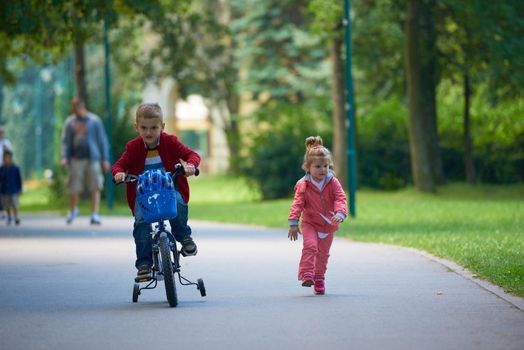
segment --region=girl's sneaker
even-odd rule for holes
[[[325,293],[325,287],[324,280],[322,279],[315,279],[314,282],[314,291],[316,295],[324,295]]]
[[[302,277],[302,286],[305,287],[310,287],[314,284],[313,275],[310,273],[304,273]]]

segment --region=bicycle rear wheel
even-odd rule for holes
[[[161,236],[159,240],[160,259],[161,261],[162,271],[164,278],[164,283],[168,302],[171,307],[176,307],[178,302],[177,297],[176,284],[175,286],[174,273],[173,266],[171,258],[171,251],[169,247],[169,240],[167,236]]]

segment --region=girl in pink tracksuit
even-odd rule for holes
[[[302,254],[299,266],[298,279],[302,281],[302,286],[307,287],[314,285],[315,294],[325,294],[324,278],[327,267],[329,252],[334,236],[340,223],[344,221],[347,215],[347,202],[344,190],[338,180],[330,169],[332,165],[332,159],[330,151],[324,147],[320,136],[306,138],[306,150],[302,167],[306,172],[305,176],[295,184],[295,194],[288,219],[290,226],[288,236],[292,241],[296,241],[300,232],[303,236],[303,245]],[[298,225],[301,217],[302,233]]]

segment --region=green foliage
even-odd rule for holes
[[[494,105],[485,99],[487,85],[479,85],[477,93],[473,95],[471,110],[471,125],[473,137],[473,153],[478,177],[481,182],[494,183],[511,183],[524,180],[524,171],[522,167],[524,157],[522,144],[524,132],[524,102],[520,100],[516,101],[502,101]],[[462,99],[460,87],[455,86],[449,81],[442,81],[438,96],[441,145],[447,179],[452,180],[461,180],[465,177],[462,157],[463,151]]]
[[[247,67],[246,76],[240,85],[240,89],[251,94],[252,98],[262,102],[273,99],[292,102],[303,101],[317,90],[329,91],[329,81],[323,76],[317,74],[314,83],[316,88],[310,89],[313,75],[325,59],[326,55],[326,48],[320,36],[308,32],[308,18],[306,14],[305,1],[249,0],[232,0],[233,9],[241,15],[231,23],[231,29],[238,46],[235,51],[236,57]]]
[[[181,96],[198,91],[223,110],[226,104],[235,123],[228,130],[227,137],[237,149],[255,153],[262,159],[273,157],[296,144],[294,168],[300,171],[303,138],[310,134],[320,134],[329,139],[332,112],[330,66],[327,56],[327,41],[341,32],[342,3],[325,0],[234,0],[223,2],[158,0],[154,1],[3,1],[0,6],[0,48],[4,54],[0,60],[0,74],[6,82],[17,82],[17,86],[5,89],[1,120],[7,124],[7,136],[13,141],[25,178],[34,174],[34,108],[37,68],[43,61],[52,69],[54,80],[45,84],[43,130],[44,146],[44,167],[52,170],[58,153],[57,132],[69,110],[68,102],[74,91],[70,66],[66,67],[66,53],[70,46],[74,29],[87,36],[89,108],[105,119],[104,73],[102,68],[103,54],[101,49],[102,21],[107,16],[110,20],[111,30],[113,159],[120,155],[127,140],[134,136],[131,113],[146,82],[167,77],[175,78]],[[475,161],[480,181],[508,183],[523,179],[523,105],[521,99],[524,85],[522,61],[524,54],[522,2],[507,0],[492,2],[474,0],[466,2],[443,0],[435,3],[433,13],[437,31],[441,82],[438,95],[439,129],[446,176],[450,180],[463,179],[462,142],[462,79],[466,72],[470,75],[473,88],[471,113]],[[403,32],[405,1],[393,0],[352,1],[353,69],[357,101],[359,182],[367,187],[395,189],[411,182],[404,96]],[[251,116],[239,115],[239,93],[245,99],[254,99],[259,110]],[[249,127],[251,122],[255,131],[251,140],[239,140],[238,131]],[[280,135],[298,128],[297,135],[291,135],[293,142]],[[61,97],[54,91],[57,83],[64,89]],[[290,189],[287,183],[281,190],[267,190],[280,194]],[[72,23],[73,4],[79,23]],[[295,175],[287,174],[290,184],[296,181]],[[323,126],[314,126],[318,118]]]
[[[293,191],[294,184],[303,176],[304,172],[301,167],[305,150],[304,142],[306,137],[313,135],[319,135],[323,137],[325,144],[329,147],[331,136],[326,124],[330,117],[319,110],[314,110],[302,105],[292,105],[281,103],[273,103],[258,111],[258,119],[262,121],[257,130],[251,137],[252,142],[248,150],[248,156],[244,165],[243,172],[249,181],[258,187],[263,199],[272,199],[286,197]]]
[[[43,169],[51,169],[56,176],[61,150],[61,133],[64,119],[71,114],[70,101],[74,93],[72,65],[67,59],[57,64],[44,66],[50,77],[49,81],[42,81],[42,90],[38,91],[37,79],[42,79],[42,69],[35,67],[17,70],[17,84],[4,87],[4,101],[2,113],[6,128],[6,137],[12,141],[16,155],[16,159],[21,167],[23,177],[27,179],[33,177],[35,173],[35,151],[37,147],[35,133],[35,123],[36,103],[41,103],[42,142],[41,147]],[[113,159],[119,157],[125,147],[125,143],[136,135],[133,126],[134,121],[130,117],[129,111],[139,101],[140,95],[134,91],[143,91],[143,81],[137,78],[137,72],[127,67],[123,67],[126,73],[120,72],[120,66],[113,66],[111,120],[112,137],[113,143],[112,153]],[[105,87],[104,66],[99,64],[103,54],[102,48],[98,46],[89,46],[87,52],[89,53],[87,64],[90,73],[88,81],[88,89],[92,97],[90,104],[87,108],[101,117],[108,132],[105,108]],[[54,185],[51,190],[56,191],[56,197],[61,197],[62,193]],[[57,178],[56,185],[65,184],[63,180]],[[119,47],[115,46],[116,53]]]
[[[397,189],[411,183],[409,147],[405,104],[394,97],[376,104],[369,108],[360,108],[358,123],[358,160],[359,170],[358,177],[360,185],[383,189]],[[485,94],[480,87],[478,93],[472,97],[472,106],[473,154],[479,180],[485,183],[512,183],[524,180],[524,155],[522,146],[524,141],[524,101],[506,101],[492,106],[484,99]],[[463,132],[461,87],[444,80],[440,85],[438,94],[440,143],[446,177],[447,181],[462,181],[465,177],[463,154]]]
[[[342,22],[344,8],[343,2],[339,2],[328,0],[311,0],[308,6],[308,10],[314,18],[311,25],[313,32],[329,38],[331,36],[337,35],[337,33],[341,33],[343,23]]]
[[[65,169],[57,165],[54,170],[54,174],[53,179],[51,183],[48,188],[49,194],[48,193],[49,204],[53,202],[53,208],[68,208],[69,199],[68,201],[69,196],[67,188],[67,175]]]
[[[440,65],[444,77],[461,81],[465,73],[470,74],[474,83],[488,83],[489,89],[485,91],[490,99],[513,98],[521,95],[524,88],[524,64],[521,58],[524,54],[524,43],[521,39],[524,34],[524,22],[521,15],[524,8],[523,2],[509,0],[493,2],[488,2],[481,0],[474,0],[466,2],[459,2],[451,0],[443,0],[436,6],[435,13],[439,37],[438,43],[440,54]]]
[[[22,70],[17,80],[18,84],[11,87],[4,87],[4,102],[2,106],[2,115],[6,128],[5,137],[12,142],[15,154],[15,160],[20,167],[24,178],[28,178],[34,175],[36,150],[40,149],[42,156],[42,166],[52,169],[54,159],[53,155],[54,116],[52,112],[54,104],[53,86],[48,82],[37,83],[37,79],[41,79],[41,71],[35,67]],[[37,144],[35,116],[38,109],[36,103],[41,107],[41,145]]]
[[[137,18],[137,26],[142,15],[156,22],[167,22],[160,20],[168,18],[177,13],[184,13],[192,0],[153,0],[145,2],[138,0],[115,1],[95,0],[81,0],[75,1],[57,0],[25,0],[23,1],[6,1],[0,2],[0,45],[4,57],[10,57],[25,56],[30,58],[29,65],[34,61],[38,63],[47,63],[51,58],[55,62],[59,61],[70,47],[73,41],[86,42],[100,40],[103,32],[102,23],[105,19],[109,20],[111,26],[118,26],[119,20],[127,18]],[[14,77],[13,70],[9,69],[7,60],[0,60],[0,77],[14,83]]]
[[[293,185],[303,172],[300,169],[300,154],[301,148],[298,143],[299,139],[280,131],[272,130],[268,130],[266,134],[255,136],[254,141],[257,146],[251,149],[252,164],[249,169],[245,169],[245,174],[253,181],[257,183],[264,199],[271,199],[280,198],[288,196],[293,187]]]
[[[404,18],[404,1],[390,0],[378,0],[376,1],[352,1],[352,16],[351,20],[352,36],[353,71],[357,97],[361,104],[357,106],[357,114],[362,104],[369,106],[381,100],[392,96],[403,97],[405,93],[404,46],[403,24]]]
[[[371,108],[361,111],[362,116],[358,121],[358,147],[359,183],[364,186],[389,190],[394,190],[405,186],[410,180],[409,152],[407,134],[406,108],[404,104],[396,98],[382,101]]]

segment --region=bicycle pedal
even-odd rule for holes
[[[183,248],[182,250],[181,248],[180,253],[183,257],[192,256],[198,255],[197,254],[198,250],[196,250],[192,253],[187,253]]]
[[[152,280],[152,276],[140,276],[135,277],[135,282],[137,283],[144,282],[148,282]]]

